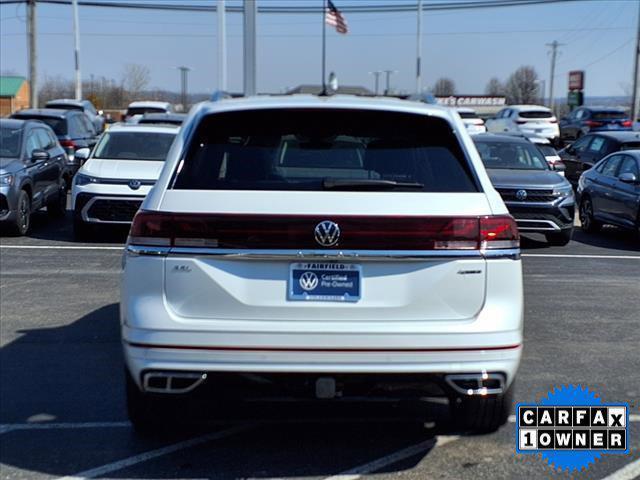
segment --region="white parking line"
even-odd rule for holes
[[[118,250],[122,251],[124,248],[123,246],[100,246],[60,245],[4,245],[0,244],[0,249],[11,249],[18,250],[22,249],[27,250],[92,250]]]
[[[256,424],[246,424],[237,426],[218,432],[208,434],[173,444],[154,450],[146,452],[114,462],[107,464],[69,476],[62,477],[58,480],[80,480],[94,478],[116,471],[166,455],[182,450],[203,444],[214,440],[218,440],[253,428]]]
[[[629,417],[629,421],[632,422],[640,422],[640,414],[630,414]],[[516,416],[514,415],[510,415],[508,419],[509,422],[511,423],[515,423],[516,421]]]
[[[131,426],[131,423],[127,421],[122,421],[120,422],[82,422],[72,423],[68,422],[62,423],[58,423],[54,422],[50,423],[26,423],[4,424],[0,425],[0,434],[6,433],[11,431],[20,430],[40,430],[63,429],[80,429],[103,428],[126,428]]]
[[[385,467],[419,454],[436,447],[441,446],[454,441],[460,438],[459,436],[438,436],[435,440],[431,439],[398,451],[365,464],[356,467],[339,474],[323,479],[326,480],[356,480],[367,474],[375,472]]]
[[[640,477],[640,459],[637,459],[624,467],[614,472],[601,480],[632,480]]]
[[[555,258],[569,258],[592,259],[629,259],[640,260],[640,255],[602,255],[580,254],[539,254],[532,254],[524,253],[520,255],[523,257],[532,257]]]

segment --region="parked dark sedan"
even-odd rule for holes
[[[509,211],[515,219],[520,231],[527,232],[543,233],[551,245],[566,245],[572,237],[575,209],[575,200],[572,187],[561,175],[551,170],[545,158],[539,149],[527,139],[515,136],[492,134],[479,134],[472,137],[493,184],[502,197]]]
[[[51,128],[41,122],[6,119],[0,119],[0,223],[7,226],[15,233],[22,235],[26,234],[30,227],[31,212],[45,206],[50,214],[61,217],[66,211],[67,192],[66,188],[68,172],[65,151],[59,144]]]
[[[560,128],[560,135],[562,140],[575,140],[586,134],[603,131],[628,131],[632,130],[632,122],[628,114],[622,108],[600,107],[579,107],[572,112],[569,116],[562,118],[559,124]]]
[[[19,111],[13,114],[12,118],[25,120],[29,119],[43,122],[51,127],[57,136],[61,146],[67,151],[69,162],[69,166],[74,174],[80,166],[80,162],[74,158],[75,152],[82,148],[88,148],[92,149],[96,143],[98,138],[95,130],[92,124],[83,112],[74,110],[47,109],[27,109]]]
[[[611,153],[623,150],[636,149],[640,149],[640,133],[631,131],[629,132],[604,132],[589,134],[582,137],[572,144],[560,151],[559,155],[566,167],[565,176],[572,185],[577,188],[579,178],[583,172],[589,169],[602,158]]]
[[[630,229],[635,230],[640,238],[640,150],[628,150],[614,153],[606,157],[599,162],[594,167],[583,174],[579,182],[578,193],[580,200],[580,218],[583,230],[590,232],[598,231],[603,224],[611,224]]]

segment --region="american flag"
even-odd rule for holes
[[[327,8],[325,15],[325,22],[329,25],[335,27],[336,31],[341,34],[348,34],[348,27],[347,23],[342,14],[337,8],[332,1],[333,0],[328,0]]]

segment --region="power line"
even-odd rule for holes
[[[171,37],[216,38],[216,33],[173,33],[155,32],[143,33],[139,32],[131,33],[120,32],[116,33],[110,32],[85,32],[81,36],[112,37],[120,37],[124,36],[131,37]],[[564,32],[568,30],[564,29],[533,29],[531,30],[504,30],[482,31],[456,31],[423,33],[423,37],[467,35],[493,35],[531,33],[543,33]],[[416,34],[408,33],[350,33],[350,36],[357,37],[414,37]],[[272,34],[265,33],[260,35],[260,38],[312,38],[318,35],[313,33]],[[72,32],[39,32],[39,35],[47,36],[71,36]],[[607,27],[600,30],[609,31],[632,30],[632,27]],[[2,33],[0,36],[15,36],[24,35],[24,32],[13,32],[9,33]],[[241,34],[233,34],[228,37],[241,37]]]
[[[587,0],[477,0],[473,1],[453,1],[445,3],[432,3],[423,5],[423,11],[458,10],[540,5],[582,1]],[[123,2],[117,3],[111,3],[95,0],[80,0],[78,5],[89,7],[139,9],[150,10],[183,11],[196,12],[215,12],[218,8],[214,5],[196,5]],[[344,13],[379,13],[414,12],[418,9],[416,3],[400,4],[395,3],[383,5],[353,5],[340,7]],[[258,8],[258,13],[284,14],[285,13],[298,14],[302,13],[317,14],[323,11],[321,6],[263,6]],[[70,5],[72,0],[36,0],[40,3],[63,5]],[[243,6],[227,6],[226,11],[232,13],[243,13]],[[24,3],[28,0],[0,0],[0,5],[16,3]]]

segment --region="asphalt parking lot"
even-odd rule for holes
[[[429,406],[432,419],[423,430],[396,419],[393,412],[378,408],[289,410],[285,404],[276,418],[209,423],[197,431],[149,439],[137,436],[128,425],[125,409],[118,325],[118,287],[124,232],[100,236],[92,243],[74,243],[69,221],[50,221],[44,213],[37,213],[30,236],[0,238],[0,458],[2,479],[81,478],[156,479],[311,479],[354,480],[360,478],[393,479],[549,478],[554,472],[540,459],[515,455],[515,427],[512,421],[494,434],[473,436],[447,430],[446,407],[436,402]],[[619,480],[640,477],[640,246],[630,234],[610,228],[597,235],[585,235],[578,229],[570,246],[550,249],[540,238],[525,239],[523,247],[526,302],[525,348],[516,391],[516,401],[534,401],[556,384],[581,383],[595,390],[607,402],[631,402],[631,455],[606,455],[578,478]]]

